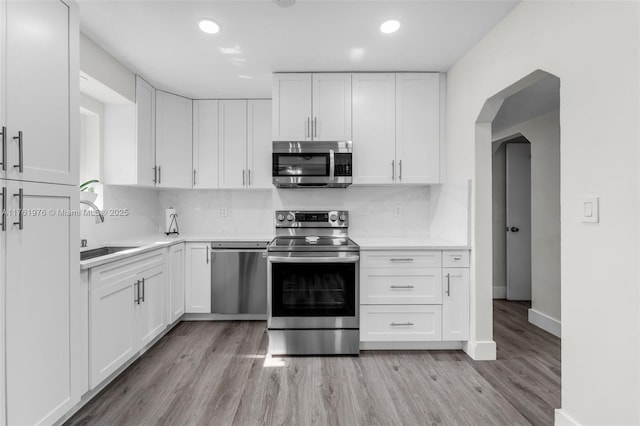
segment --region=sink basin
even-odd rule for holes
[[[115,253],[122,251],[139,247],[140,246],[129,246],[125,247],[109,246],[104,246],[106,247],[101,247],[89,250],[83,251],[80,254],[80,260],[82,261],[90,259]]]

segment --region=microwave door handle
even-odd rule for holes
[[[329,167],[330,168],[329,173],[329,178],[332,182],[334,179],[335,159],[334,150],[330,149],[329,152],[329,158],[330,162]]]

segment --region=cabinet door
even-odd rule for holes
[[[363,74],[353,74],[353,143],[355,147],[353,174],[354,184],[378,184],[393,183],[395,174],[394,168],[395,154],[395,74],[389,73],[380,74],[374,73],[365,73]]]
[[[7,424],[53,423],[79,400],[76,365],[80,365],[80,295],[78,262],[79,256],[79,230],[78,217],[63,214],[79,207],[77,187],[12,181],[4,181],[1,186],[6,188],[7,200],[5,277],[6,281],[4,314],[6,323],[6,378]],[[24,215],[20,216],[17,211],[20,207],[20,190],[22,194]],[[22,227],[15,223],[22,221]]]
[[[440,183],[440,114],[440,87],[439,83],[440,77],[438,73],[408,73],[396,75],[396,183]]]
[[[90,388],[93,389],[128,361],[140,348],[140,340],[135,326],[138,307],[138,278],[134,268],[128,273],[120,274],[109,283],[96,290],[92,290],[90,296],[90,352]]]
[[[206,244],[186,244],[186,298],[185,313],[211,313],[211,281],[210,246]]]
[[[246,164],[247,154],[247,100],[221,100],[219,103],[219,134],[220,150],[219,173],[219,188],[242,188],[246,186],[248,172]]]
[[[312,98],[313,102],[312,113],[312,140],[329,141],[351,140],[351,74],[347,73],[319,73],[313,75],[313,91]]]
[[[443,268],[443,302],[442,311],[443,319],[442,323],[443,327],[443,340],[448,341],[465,341],[469,339],[469,322],[470,318],[469,309],[469,268]]]
[[[192,188],[192,182],[192,100],[165,92],[156,91],[156,147],[157,183],[159,187],[178,188]]]
[[[23,180],[77,185],[78,173],[78,98],[79,94],[77,52],[78,36],[75,21],[76,5],[70,6],[60,1],[8,1],[6,5],[6,118],[8,157],[6,178]],[[13,165],[22,164],[22,171]],[[21,142],[17,139],[21,134]]]
[[[272,163],[271,118],[272,104],[271,100],[248,100],[248,152],[247,165],[248,169],[247,186],[253,188],[259,188],[272,189]]]
[[[311,74],[301,73],[280,73],[273,75],[273,100],[273,117],[272,131],[274,141],[296,141],[311,140],[311,111],[312,103]]]
[[[185,244],[177,244],[169,247],[169,321],[171,325],[184,314],[185,310]]]
[[[194,113],[193,134],[193,188],[208,188],[213,189],[218,187],[219,152],[219,132],[218,121],[219,111],[218,109],[219,101],[215,100],[193,100]]]
[[[135,165],[137,174],[137,184],[144,186],[154,186],[156,179],[155,167],[156,159],[156,89],[139,76],[136,76],[136,103],[135,108],[136,112],[135,123],[136,128],[134,146],[137,146],[137,164]]]
[[[136,279],[140,281],[139,285],[140,291],[140,302],[138,309],[136,321],[137,323],[140,346],[144,347],[151,342],[166,328],[167,324],[167,277],[165,271],[165,265],[159,265],[150,269],[139,272]]]

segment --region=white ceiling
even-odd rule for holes
[[[278,7],[272,0],[178,0],[79,0],[82,32],[133,71],[147,78],[158,88],[193,98],[234,98],[271,97],[271,73],[286,71],[446,71],[517,5],[520,0],[450,0],[444,1],[422,0],[405,1],[359,0],[298,0],[289,8]],[[216,20],[223,28],[216,36],[202,33],[196,24],[204,17]],[[388,19],[399,19],[403,25],[397,33],[386,35],[379,32],[379,24]]]

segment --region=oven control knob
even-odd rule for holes
[[[277,216],[277,220],[281,222],[282,221],[284,221],[285,217],[283,214],[278,214]]]
[[[340,220],[340,221],[344,222],[346,220],[346,216],[347,215],[341,214],[339,218]]]
[[[331,214],[330,216],[330,220],[333,222],[335,222],[338,218],[339,217],[335,214]]]
[[[288,213],[286,217],[287,221],[293,221],[294,218],[293,215],[289,214]]]

